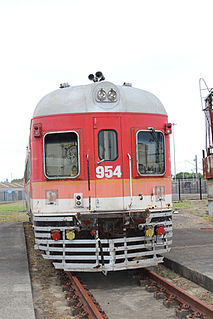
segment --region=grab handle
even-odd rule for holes
[[[129,208],[131,208],[133,202],[132,187],[132,165],[131,163],[132,159],[130,154],[128,152],[127,155],[129,158],[129,165],[130,179],[130,199],[131,197],[130,202]]]

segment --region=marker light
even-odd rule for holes
[[[97,96],[98,100],[103,101],[106,99],[106,92],[102,89],[101,89],[97,92]]]
[[[83,193],[74,193],[75,204],[75,208],[76,207],[80,208],[83,207]]]
[[[145,236],[148,237],[153,237],[154,235],[154,229],[152,228],[148,228],[145,232]]]
[[[52,230],[52,239],[55,241],[57,241],[61,239],[61,235],[59,230]]]
[[[94,229],[89,233],[94,237],[96,236],[96,230]]]
[[[34,124],[33,127],[33,133],[34,137],[41,137],[42,129],[42,127],[40,123],[38,124]]]
[[[75,238],[75,233],[72,231],[70,231],[66,233],[66,236],[68,240],[74,240]]]
[[[57,190],[47,190],[46,193],[46,204],[49,205],[56,205],[57,200],[58,196],[58,194]]]
[[[166,123],[165,126],[165,134],[168,135],[172,133],[172,124],[170,123]]]
[[[161,236],[165,234],[165,228],[162,226],[161,226],[157,228],[157,233],[160,237]]]

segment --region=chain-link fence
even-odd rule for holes
[[[207,182],[205,179],[201,178],[192,178],[190,179],[180,179],[172,180],[172,200],[174,201],[190,199],[202,199],[207,198]]]
[[[193,178],[189,179],[173,179],[172,182],[172,199],[173,201],[177,201],[189,199],[203,199],[207,198],[207,180],[206,180],[202,178]],[[9,201],[13,201],[24,200],[25,197],[23,188],[11,189],[2,189],[4,188],[0,189],[0,202]]]

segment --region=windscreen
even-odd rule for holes
[[[45,150],[45,173],[47,177],[65,178],[74,177],[78,176],[79,172],[78,144],[78,135],[74,132],[68,132],[64,133],[51,133],[46,135],[44,140]]]
[[[137,144],[137,156],[138,164],[137,162],[138,173],[141,175],[161,175],[165,173],[165,157],[164,136],[162,132],[158,132],[153,130],[154,131],[139,131],[136,138]]]
[[[101,130],[98,134],[98,153],[100,160],[111,161],[113,161],[117,159],[118,157],[118,147],[117,132],[113,130]]]

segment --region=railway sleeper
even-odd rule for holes
[[[181,305],[177,308],[175,309],[175,313],[177,317],[178,318],[182,319],[182,318],[184,319],[191,313],[190,308],[191,307],[187,304],[183,304]]]
[[[154,292],[154,297],[157,299],[163,299],[163,303],[165,307],[169,308],[174,307],[175,309],[175,314],[177,318],[192,319],[209,319],[213,318],[213,309],[202,302],[196,298],[186,293],[181,289],[175,286],[162,277],[144,268],[141,272],[141,277],[138,282],[141,287],[145,287],[146,290],[150,292]],[[197,311],[198,309],[202,309],[202,311]],[[189,303],[184,302],[186,299]]]

